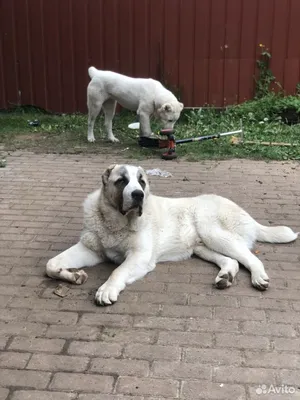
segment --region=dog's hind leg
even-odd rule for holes
[[[119,141],[114,135],[112,129],[112,121],[115,114],[116,105],[116,101],[113,100],[113,99],[109,99],[104,102],[102,107],[105,115],[105,123],[104,121],[105,128],[107,135],[109,141],[114,142],[119,142]]]
[[[231,286],[233,282],[235,277],[239,270],[239,265],[237,261],[231,258],[227,257],[208,248],[204,245],[198,245],[194,250],[194,254],[200,258],[215,264],[221,269],[217,276],[215,280],[216,287],[220,289],[224,289]]]
[[[253,286],[260,290],[266,290],[269,285],[269,278],[265,271],[263,263],[250,251],[245,241],[239,236],[233,234],[221,228],[217,228],[212,231],[206,232],[202,235],[200,235],[202,240],[206,246],[237,261],[246,267],[251,273],[251,280]]]
[[[46,272],[48,276],[52,278],[65,280],[75,284],[83,284],[87,280],[88,276],[83,270],[78,270],[78,268],[86,267],[90,267],[95,265],[103,261],[97,254],[89,249],[82,243],[78,242],[77,244],[71,247],[48,261],[46,268]]]
[[[90,143],[95,141],[94,132],[94,127],[96,119],[101,110],[102,106],[102,101],[94,97],[93,94],[88,93],[88,100],[87,104],[88,108],[88,132],[87,139]]]

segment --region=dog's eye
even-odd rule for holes
[[[127,185],[128,183],[128,179],[126,177],[122,177],[118,179],[115,183],[116,184],[122,184]]]
[[[139,182],[142,187],[145,187],[146,183],[143,178],[141,178],[140,177]]]

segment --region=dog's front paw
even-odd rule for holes
[[[116,302],[120,291],[116,286],[108,282],[105,282],[98,290],[96,293],[95,297],[95,301],[97,305],[100,305],[104,306],[106,305],[110,305]]]
[[[92,142],[91,143],[95,142],[95,137],[93,136],[88,136],[87,140],[88,138],[88,142]]]
[[[256,289],[263,291],[266,290],[269,286],[269,279],[268,275],[264,272],[260,272],[262,273],[252,273],[252,278],[251,276],[252,284]]]
[[[88,277],[87,273],[85,271],[76,269],[77,268],[70,268],[68,271],[72,273],[72,279],[73,283],[77,284],[78,285],[84,284],[87,281]]]
[[[119,141],[119,139],[114,136],[112,136],[108,138],[110,142],[114,143],[118,143]]]

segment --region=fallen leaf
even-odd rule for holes
[[[64,297],[66,297],[68,292],[70,289],[69,287],[61,284],[59,284],[53,292],[56,295],[63,298]]]

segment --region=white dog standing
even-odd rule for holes
[[[158,81],[153,79],[135,78],[130,77],[109,71],[98,70],[91,66],[88,71],[91,80],[88,86],[87,91],[88,121],[88,142],[95,142],[94,131],[94,127],[95,121],[102,108],[105,115],[105,128],[108,139],[112,142],[116,142],[120,141],[114,135],[112,129],[112,121],[115,113],[116,103],[118,103],[125,108],[138,113],[140,124],[140,136],[150,137],[152,134],[150,122],[150,116],[155,114],[161,121],[164,128],[172,128],[178,119],[183,108],[183,104],[178,101],[175,96]]]
[[[221,289],[231,286],[239,268],[239,262],[249,269],[253,286],[261,290],[268,289],[269,280],[262,263],[250,250],[255,241],[275,243],[287,243],[295,240],[299,235],[286,226],[267,227],[258,223],[245,211],[230,200],[212,194],[189,198],[167,198],[155,196],[150,193],[147,177],[143,168],[125,165],[116,165],[108,168],[102,176],[103,187],[88,196],[84,204],[84,230],[78,243],[50,260],[47,264],[46,271],[49,277],[62,279],[78,284],[84,283],[88,275],[82,270],[72,270],[76,268],[89,267],[108,260],[120,265],[113,272],[109,278],[97,291],[95,300],[97,304],[106,305],[111,304],[117,300],[119,294],[126,286],[143,277],[155,268],[157,261],[181,261],[189,258],[192,254],[218,265],[220,269],[215,281],[217,287]]]

